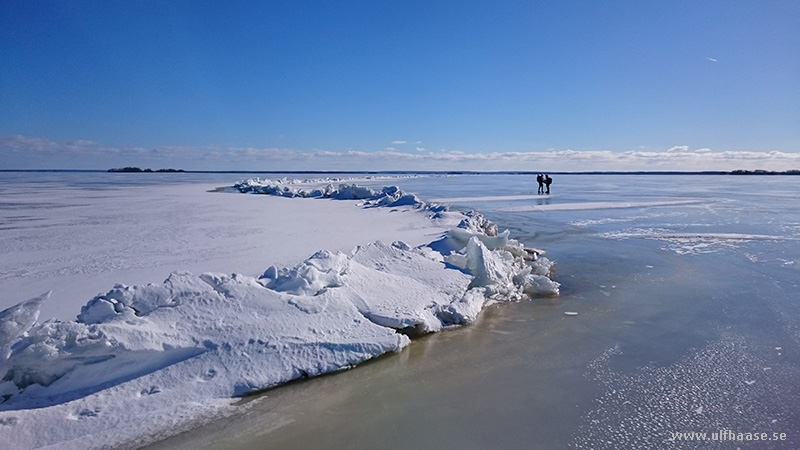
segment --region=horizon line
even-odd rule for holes
[[[541,173],[560,175],[800,175],[800,169],[791,169],[783,171],[737,169],[728,171],[720,170],[688,171],[673,170],[655,171],[650,170],[608,171],[510,171],[503,170],[491,171],[457,170],[358,170],[351,171],[337,170],[194,170],[172,169],[158,169],[154,170],[144,169],[140,171],[127,171],[116,169],[0,169],[0,172],[23,173],[45,172],[54,173],[131,173],[168,174],[172,175],[184,173],[195,174],[293,174],[391,174],[395,175],[406,174],[466,175],[533,175]]]

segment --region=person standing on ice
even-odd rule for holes
[[[545,176],[544,182],[546,186],[546,194],[550,194],[550,186],[553,180],[552,179],[549,175],[549,174]]]
[[[544,192],[544,179],[543,174],[538,174],[537,177],[538,186],[538,190],[537,194],[543,194]]]

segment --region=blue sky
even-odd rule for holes
[[[599,170],[800,169],[800,2],[795,0],[715,1],[380,1],[314,2],[301,1],[4,1],[0,10],[0,169],[59,168],[100,169],[127,165],[222,170]]]

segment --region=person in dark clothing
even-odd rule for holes
[[[549,175],[549,174],[545,176],[544,181],[544,182],[546,186],[546,194],[550,194],[550,186],[553,180],[552,179]]]
[[[537,177],[538,186],[538,190],[537,194],[543,194],[544,192],[544,178],[543,174],[538,174]]]

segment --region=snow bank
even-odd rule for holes
[[[536,250],[527,249],[478,213],[455,213],[435,205],[429,205],[395,187],[374,190],[353,185],[327,186],[310,191],[250,181],[235,185],[240,192],[364,200],[364,206],[410,206],[437,220],[460,218],[460,222],[439,240],[413,248],[399,241],[392,244],[377,242],[355,248],[351,253],[320,251],[293,267],[269,267],[258,278],[236,274],[173,272],[163,283],[131,286],[119,284],[88,302],[74,321],[38,320],[39,310],[48,294],[23,302],[0,313],[0,440],[16,448],[54,447],[83,448],[137,444],[177,432],[203,417],[228,412],[232,398],[297,379],[349,368],[384,353],[398,351],[408,344],[410,337],[472,322],[488,304],[522,299],[530,295],[558,295],[559,284],[548,278],[553,265]]]

